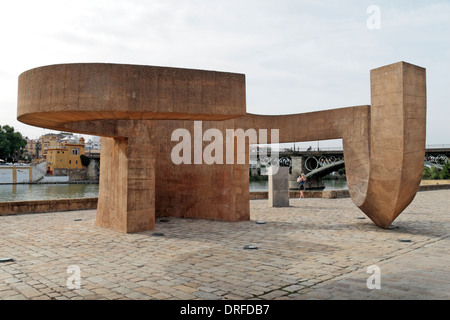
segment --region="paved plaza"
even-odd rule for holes
[[[158,218],[155,231],[125,234],[94,226],[96,210],[0,216],[0,257],[12,257],[14,261],[0,263],[0,299],[142,299],[175,300],[320,299],[437,299],[446,300],[450,298],[450,190],[419,192],[409,207],[394,221],[392,230],[377,228],[349,199],[290,199],[290,206],[283,208],[269,208],[266,200],[251,200],[251,221],[232,223],[228,222],[172,218]],[[368,289],[368,281],[371,285],[379,284],[379,288]],[[375,265],[379,272],[370,272]],[[243,249],[247,246],[258,247],[253,249]]]

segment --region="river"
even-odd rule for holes
[[[0,202],[16,201],[37,200],[67,199],[72,198],[83,198],[98,197],[99,184],[15,184],[17,185],[8,184],[6,185],[0,185]],[[338,180],[324,180],[325,190],[342,189],[347,189],[347,185],[346,181]],[[257,182],[250,182],[250,191],[268,191],[268,181],[259,181]]]
[[[98,184],[15,184],[17,185],[8,184],[6,185],[0,185],[0,202],[15,201],[38,200],[51,200],[58,199],[81,198],[98,197]]]
[[[335,190],[348,189],[347,182],[344,180],[323,180],[325,187],[324,191],[325,190]],[[253,181],[251,182],[250,183],[250,190],[251,192],[262,191],[268,191],[268,181]]]

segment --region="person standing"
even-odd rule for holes
[[[300,186],[300,198],[298,199],[304,199],[304,193],[305,187],[306,177],[304,173],[303,173],[298,177],[297,182],[299,182]]]

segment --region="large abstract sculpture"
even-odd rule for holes
[[[245,89],[245,76],[241,74],[146,66],[107,64],[70,64],[41,67],[24,72],[19,78],[18,105],[18,120],[27,124],[57,130],[68,131],[102,136],[100,186],[96,225],[124,232],[135,232],[153,229],[156,216],[170,216],[237,221],[248,220],[250,216],[249,200],[248,151],[249,140],[244,151],[238,148],[234,136],[227,136],[228,129],[252,130],[267,129],[267,142],[271,142],[271,129],[277,129],[279,143],[342,138],[349,191],[354,202],[377,226],[386,227],[412,202],[420,184],[425,150],[426,102],[425,69],[403,62],[371,70],[371,105],[342,108],[317,112],[277,116],[246,114]],[[204,163],[201,152],[213,139],[206,132],[222,133],[224,139],[214,141],[226,150],[231,149],[235,160],[243,156],[245,162],[233,161],[221,154],[216,154],[216,163]],[[189,161],[180,164],[173,161],[173,149],[181,140],[174,141],[172,134],[181,128],[192,136],[201,135],[201,142],[184,140],[185,150],[194,150],[194,155],[181,155]]]

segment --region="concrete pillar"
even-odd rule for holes
[[[97,225],[123,232],[138,232],[154,229],[155,219],[155,159],[154,144],[149,143],[147,136],[143,134],[140,138],[135,137],[127,139],[102,138],[101,168],[99,198],[96,221]]]
[[[366,166],[360,166],[364,161],[358,156],[353,162],[349,161],[354,154],[347,151],[360,150],[355,148],[354,137],[344,140],[344,150],[346,162],[346,169],[350,193],[355,204],[364,212],[379,226],[385,228],[410,204],[419,188],[422,175],[425,152],[426,122],[426,69],[403,62],[394,64],[371,70],[370,78],[371,82],[370,137],[368,146],[370,178],[362,178],[364,173],[368,174]],[[360,195],[362,190],[364,198]]]
[[[297,181],[297,179],[301,174],[303,171],[303,157],[301,156],[293,156],[291,157],[292,167],[292,172],[289,176],[289,189],[297,190],[299,189],[299,185]]]
[[[269,167],[269,181],[268,198],[269,204],[268,202],[269,207],[289,207],[289,186],[288,182],[289,172],[289,167],[277,167],[278,171],[274,175],[273,172],[274,172],[273,167]]]
[[[173,148],[180,142],[171,140],[171,133],[180,128],[186,128],[194,138],[194,121],[135,120],[129,122],[119,121],[114,125],[118,136],[129,134],[129,138],[102,138],[100,187],[96,223],[99,226],[123,232],[140,232],[154,229],[156,217],[173,217],[196,218],[230,221],[250,220],[248,160],[242,164],[193,164],[193,153],[188,163],[177,164],[173,162],[172,155]],[[204,131],[211,128],[219,128],[224,135],[226,129],[233,125],[233,122],[221,123],[206,121],[202,123]],[[242,158],[249,159],[248,147]],[[238,149],[235,143],[234,155],[236,160]],[[223,150],[226,146],[224,141]]]

